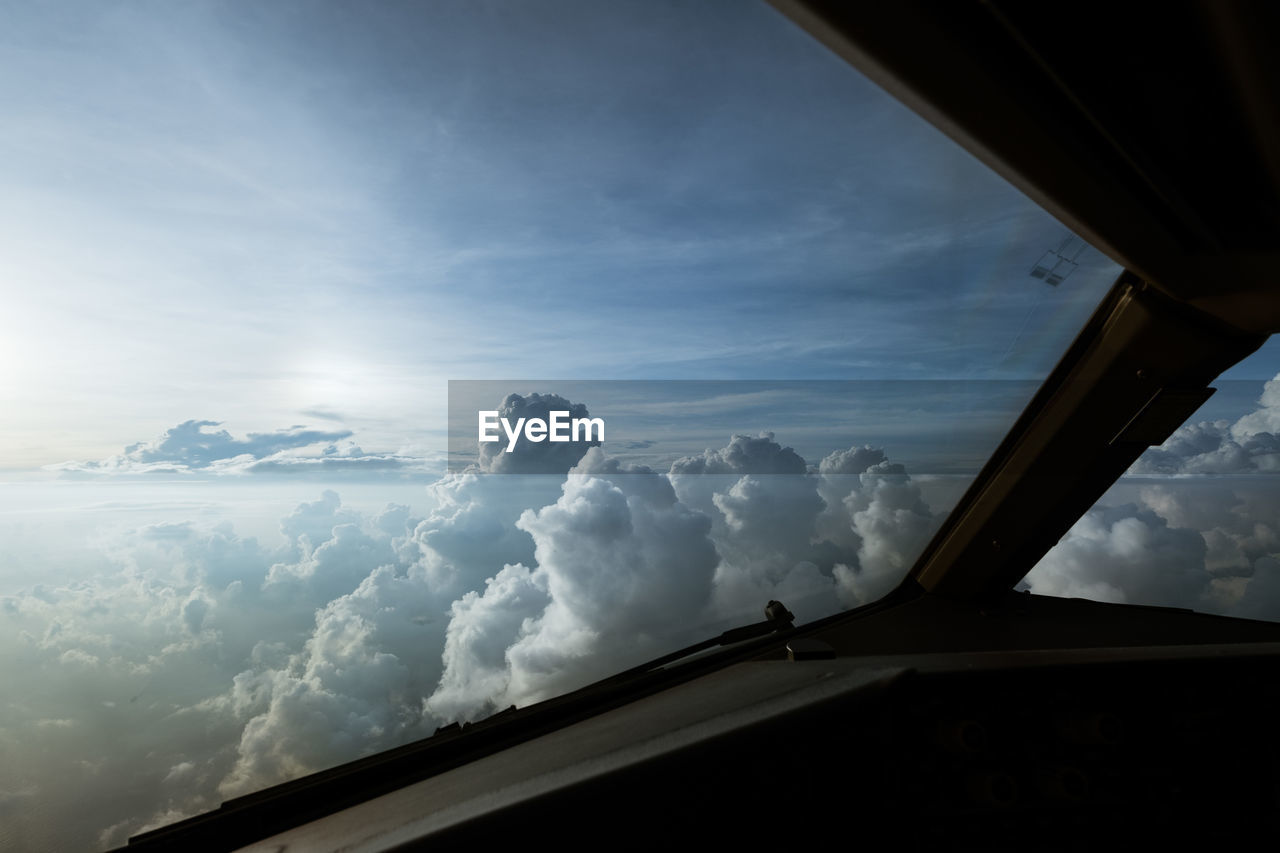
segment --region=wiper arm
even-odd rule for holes
[[[649,672],[676,661],[711,648],[730,645],[774,633],[788,631],[793,628],[794,616],[781,601],[770,600],[765,607],[765,621],[729,629],[716,636],[607,677],[597,684],[609,683]]]

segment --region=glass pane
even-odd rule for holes
[[[1115,278],[1119,269],[765,4],[458,2],[415,3],[12,3],[0,39],[0,271],[5,303],[0,323],[0,679],[9,686],[0,718],[0,847],[27,850],[97,849],[266,786],[432,734],[440,724],[542,699],[760,615],[774,597],[808,620],[876,599],[898,581]],[[450,383],[485,391],[456,413],[474,431],[480,411],[515,420],[581,409],[606,425],[599,448],[522,441],[451,457]]]
[[[1022,586],[1034,593],[1105,601],[1186,608],[1215,614],[1280,621],[1280,438],[1280,343],[1274,338],[1214,383],[1217,393],[1160,447],[1149,449],[1024,579]]]

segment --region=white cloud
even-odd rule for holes
[[[62,846],[89,847],[103,838],[116,844],[147,826],[213,807],[225,798],[427,735],[438,725],[561,692],[709,635],[730,623],[758,620],[765,601],[777,597],[806,619],[864,600],[901,565],[930,516],[913,484],[877,450],[864,448],[833,454],[816,470],[767,435],[733,438],[727,446],[678,463],[669,474],[624,464],[591,447],[568,474],[510,477],[477,473],[449,474],[427,487],[427,512],[391,504],[379,513],[354,510],[330,490],[284,514],[274,544],[245,538],[219,519],[145,524],[103,540],[108,570],[76,584],[38,586],[0,600],[0,615],[22,639],[3,676],[40,668],[47,676],[9,715],[20,729],[42,732],[30,748],[91,764],[96,773],[63,774],[53,759],[38,783],[55,798],[88,798],[108,778],[139,778],[126,800],[96,798],[88,835],[61,839]],[[0,770],[0,788],[26,784]]]
[[[1258,401],[1257,409],[1239,418],[1231,428],[1232,437],[1239,442],[1264,433],[1274,435],[1280,432],[1280,375],[1264,383],[1264,389]]]
[[[470,591],[452,605],[443,652],[443,675],[438,687],[426,702],[427,710],[445,720],[470,720],[498,710],[498,703],[508,695],[511,677],[507,651],[522,634],[532,629],[532,622],[544,613],[550,601],[546,588],[546,575],[517,564],[505,566],[497,575],[486,580],[484,591]]]
[[[234,796],[428,735],[436,725],[421,714],[421,699],[439,680],[441,669],[438,654],[444,635],[444,603],[433,592],[419,569],[402,573],[390,565],[374,569],[356,589],[329,602],[316,614],[314,630],[301,650],[281,665],[244,671],[237,675],[230,705],[246,721],[236,748],[236,762],[217,789],[224,796]]]
[[[774,441],[774,433],[764,432],[757,436],[734,435],[727,446],[718,450],[707,449],[700,455],[682,458],[672,464],[670,473],[674,476],[710,474],[731,475],[758,474],[804,474],[808,470],[805,461],[789,447],[783,447]]]
[[[1184,425],[1174,432],[1160,447],[1147,450],[1135,463],[1129,473],[1139,475],[1174,475],[1235,474],[1257,472],[1280,472],[1280,384],[1280,377],[1267,382],[1255,409],[1233,422],[1227,420],[1205,421]]]
[[[222,423],[208,420],[188,420],[170,429],[154,440],[129,445],[123,452],[99,461],[68,461],[45,466],[49,470],[71,475],[148,475],[163,474],[228,476],[252,474],[322,474],[404,472],[430,472],[439,470],[439,459],[392,453],[367,453],[349,439],[354,434],[349,430],[325,431],[296,426],[267,433],[250,433],[243,439],[236,438],[225,429],[215,430]]]
[[[670,477],[681,500],[710,514],[715,521],[712,535],[724,560],[717,570],[716,595],[721,613],[756,616],[762,603],[773,597],[786,602],[802,621],[832,612],[840,603],[849,606],[867,603],[885,594],[901,579],[939,521],[901,465],[888,462],[884,450],[866,446],[832,452],[811,473],[799,455],[775,442],[770,432],[756,437],[734,436],[725,448],[675,462]]]
[[[721,621],[758,620],[764,603],[781,595],[778,586],[800,567],[797,577],[809,580],[802,588],[794,581],[787,587],[792,597],[785,602],[802,620],[836,607],[834,582],[829,573],[833,561],[829,546],[815,542],[817,519],[826,506],[818,491],[818,478],[809,472],[805,461],[794,450],[775,441],[772,433],[766,432],[756,436],[734,435],[726,446],[674,461],[668,476],[681,503],[706,515],[712,520],[711,535],[721,559],[715,574],[712,609]],[[819,563],[826,563],[827,575],[807,571]]]
[[[563,475],[579,461],[589,448],[600,444],[600,440],[559,442],[548,441],[532,442],[521,436],[508,453],[508,439],[503,429],[499,427],[499,441],[479,444],[478,466],[483,471],[500,474],[548,474]],[[535,393],[524,396],[512,393],[506,396],[497,410],[499,422],[505,419],[514,431],[522,419],[536,418],[548,422],[552,411],[567,411],[569,419],[588,418],[589,412],[584,404],[572,402],[556,394]]]
[[[1152,510],[1130,504],[1116,507],[1099,507],[1089,511],[1025,578],[1032,593],[1124,603],[1136,603],[1177,607],[1196,606],[1206,593],[1210,578],[1204,568],[1206,549],[1203,538],[1193,529],[1172,527]]]
[[[940,522],[924,501],[919,488],[905,473],[902,466],[882,461],[870,467],[859,475],[859,487],[844,498],[843,503],[852,520],[852,528],[861,541],[858,551],[859,576],[856,584],[844,591],[846,597],[852,595],[859,604],[868,603],[888,592],[904,576]]]
[[[493,690],[472,708],[489,709],[511,703],[522,704],[592,680],[665,650],[692,630],[708,602],[718,557],[710,537],[710,519],[678,502],[666,478],[645,468],[627,468],[592,448],[569,475],[553,505],[523,512],[517,526],[533,538],[536,570],[510,564],[488,581],[482,595],[463,599],[454,609],[457,626],[451,625],[441,690],[428,701],[428,707],[457,711],[485,685]],[[467,685],[465,672],[479,671],[481,681]]]
[[[1272,431],[1280,422],[1280,380],[1268,381],[1255,409],[1234,421],[1197,422],[1180,427],[1161,447],[1147,450],[1128,473],[1139,476],[1166,475],[1168,480],[1136,489],[1136,500],[1112,506],[1100,504],[1085,515],[1027,576],[1024,583],[1034,592],[1133,603],[1184,607],[1231,615],[1280,617],[1274,598],[1276,558],[1280,553],[1280,490],[1272,473],[1280,469],[1280,442]],[[1125,489],[1124,479],[1114,489]]]

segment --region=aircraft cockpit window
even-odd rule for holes
[[[734,2],[210,3],[13,4],[0,37],[0,261],[5,299],[0,318],[0,680],[0,848],[101,850],[234,797],[430,735],[440,726],[549,697],[746,621],[776,598],[805,622],[877,599],[899,581],[1117,277],[1120,268],[769,6]],[[562,442],[554,419],[596,430]]]
[[[1217,393],[1161,445],[1147,450],[1129,470],[1037,565],[1019,585],[1032,593],[1122,603],[1183,608],[1229,616],[1280,622],[1280,531],[1277,527],[1280,485],[1280,342],[1272,339],[1213,383]]]

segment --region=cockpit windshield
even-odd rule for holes
[[[0,720],[0,847],[29,850],[100,849],[249,792],[433,734],[437,727],[550,697],[748,620],[776,598],[805,622],[875,600],[897,584],[1119,274],[1120,268],[769,6],[738,3],[43,3],[12,6],[0,42],[3,311],[0,315],[0,678],[8,687]]]

